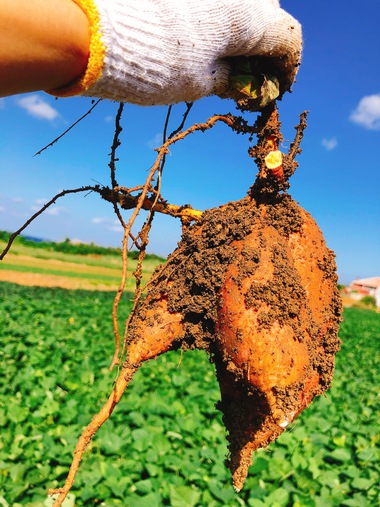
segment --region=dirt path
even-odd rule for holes
[[[74,273],[93,274],[109,276],[119,276],[121,269],[121,260],[120,265],[108,267],[95,265],[86,264],[85,261],[82,263],[77,263],[64,260],[48,258],[48,259],[19,254],[15,255],[10,252],[5,259],[5,263],[29,267],[33,270],[34,267],[39,267]]]

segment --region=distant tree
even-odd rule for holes
[[[367,306],[376,308],[376,301],[374,296],[366,295],[361,299],[361,303],[362,303]]]

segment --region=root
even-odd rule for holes
[[[115,352],[110,366],[111,370],[120,363],[119,355],[120,349],[120,334],[118,328],[117,314],[118,306],[125,288],[127,269],[127,242],[136,219],[141,209],[148,209],[150,213],[146,222],[139,236],[142,240],[141,246],[134,241],[135,246],[142,252],[147,247],[149,230],[152,222],[154,212],[157,211],[181,218],[184,225],[192,221],[194,216],[198,221],[202,214],[187,206],[180,207],[168,204],[160,197],[160,186],[162,170],[169,146],[183,139],[196,131],[205,131],[213,127],[217,122],[222,121],[232,128],[240,131],[249,130],[248,126],[231,115],[215,115],[203,123],[193,125],[185,131],[176,130],[165,140],[166,134],[164,133],[164,141],[161,147],[155,151],[159,152],[154,163],[138,196],[131,196],[128,189],[117,186],[115,172],[116,150],[120,144],[119,135],[121,131],[120,120],[122,112],[122,106],[120,106],[116,120],[114,139],[111,151],[111,163],[110,161],[112,189],[105,188],[99,191],[103,198],[112,202],[116,213],[124,228],[122,280],[115,298],[112,314],[115,340]],[[118,209],[119,203],[123,209],[135,209],[126,225],[121,218]],[[138,278],[137,280],[134,302],[135,308],[141,297]],[[158,172],[158,185],[156,191],[152,185],[154,178]],[[141,271],[141,267],[144,254],[139,257],[137,272]],[[164,132],[166,132],[170,113],[170,108],[165,123]],[[180,127],[182,127],[190,108],[189,104]],[[122,192],[126,192],[126,199],[123,199]],[[154,195],[149,199],[148,194]]]
[[[59,494],[52,507],[60,507],[65,499],[71,488],[75,479],[76,474],[84,453],[92,438],[103,424],[107,421],[131,380],[134,374],[138,369],[140,365],[135,365],[125,364],[122,369],[117,379],[113,390],[107,401],[84,430],[79,438],[74,451],[74,455],[65,484],[62,488],[50,489],[48,493],[50,496]]]
[[[3,260],[6,255],[10,249],[15,239],[39,216],[47,209],[53,204],[55,204],[56,200],[66,195],[76,193],[83,192],[87,192],[98,191],[100,187],[98,186],[84,186],[76,189],[64,190],[57,194],[49,201],[39,210],[26,221],[18,230],[12,233],[5,248],[0,255],[0,260]]]
[[[89,110],[78,119],[68,128],[61,134],[48,144],[42,148],[37,152],[36,152],[34,156],[40,155],[41,154],[46,150],[51,147],[56,143],[75,127],[77,125],[89,115],[91,114],[94,109],[98,106],[102,99],[98,99],[97,101],[93,102],[93,104]]]
[[[171,204],[166,201],[160,200],[153,201],[152,199],[147,197],[142,201],[142,209],[149,211],[162,213],[182,220],[186,222],[197,221],[197,222],[201,221],[203,211],[193,209],[190,205],[179,205]],[[129,210],[136,207],[138,200],[138,195],[137,197],[130,194],[127,188],[123,187],[118,187],[112,191],[107,188],[101,190],[101,196],[106,200],[117,199],[118,204],[125,210]]]
[[[205,122],[193,125],[184,131],[175,130],[157,151],[157,158],[149,173],[144,186],[139,187],[141,192],[137,197],[132,195],[133,189],[115,186],[111,189],[100,185],[89,185],[74,189],[65,190],[55,195],[52,199],[30,218],[16,231],[12,234],[6,247],[0,255],[1,261],[10,249],[14,241],[30,224],[59,198],[69,194],[86,191],[99,193],[104,199],[112,203],[118,202],[118,191],[124,193],[128,198],[123,197],[122,202],[126,202],[125,209],[131,209],[135,207],[136,211],[128,222],[129,236],[135,242],[130,230],[138,214],[141,209],[148,209],[181,218],[185,223],[192,220],[200,220],[201,212],[193,209],[187,205],[183,206],[171,205],[162,200],[159,196],[152,200],[148,198],[148,193],[154,191],[151,184],[157,171],[168,152],[169,146],[183,139],[189,135],[197,131],[205,132],[219,122],[223,122],[236,132],[253,134],[257,132],[256,126],[250,126],[241,118],[228,114],[226,115],[215,115]],[[117,115],[114,141],[112,147],[110,167],[111,171],[111,183],[116,183],[114,162],[116,162],[115,152],[120,144],[118,136],[121,131],[119,122],[123,107],[120,107]],[[36,155],[55,143],[65,134],[63,134],[40,151]],[[188,103],[188,109],[181,123],[180,128],[186,119],[191,107]],[[120,214],[115,206],[115,211],[120,221]],[[93,108],[84,115],[77,123],[91,112]]]
[[[121,278],[117,293],[116,293],[112,309],[112,318],[115,342],[115,345],[113,358],[109,368],[111,372],[114,367],[120,365],[119,353],[120,355],[120,337],[118,321],[118,307],[125,288],[127,278],[128,270],[128,236],[131,228],[124,224],[124,234],[122,248],[122,271]]]
[[[307,126],[306,119],[307,119],[308,111],[304,111],[300,116],[300,120],[299,124],[295,126],[296,134],[294,141],[291,143],[290,147],[286,156],[285,165],[285,171],[286,179],[289,179],[293,174],[298,166],[298,162],[295,160],[296,156],[302,152],[300,146],[305,130]]]

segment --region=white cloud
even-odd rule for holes
[[[91,219],[91,222],[95,224],[113,224],[117,225],[120,223],[118,219],[116,218],[99,217],[95,217]]]
[[[163,140],[162,133],[157,133],[153,138],[148,141],[148,143],[147,143],[149,148],[152,149],[159,147],[163,144]]]
[[[338,144],[337,139],[334,137],[329,139],[327,138],[322,139],[322,146],[328,151],[330,151],[336,148]]]
[[[65,211],[65,209],[61,207],[55,206],[47,208],[44,212],[45,213],[48,215],[57,216],[61,214],[61,213]]]
[[[38,199],[36,199],[35,202],[36,204],[41,205],[45,205],[48,201],[48,199],[42,198]]]
[[[23,202],[24,200],[23,198],[19,197],[13,197],[11,200],[16,203]]]
[[[119,233],[123,232],[124,229],[123,228],[121,225],[116,225],[108,227],[108,231],[109,230],[113,232]]]
[[[119,220],[117,219],[106,218],[98,217],[93,217],[91,221],[93,224],[104,225],[106,229],[106,230],[119,233],[123,231],[123,227],[120,224]]]
[[[60,115],[57,110],[52,107],[49,103],[37,95],[33,94],[20,98],[16,103],[25,110],[32,116],[37,118],[51,121],[60,117]]]
[[[95,218],[92,218],[91,222],[94,224],[103,224],[109,222],[110,220],[106,218],[97,217],[93,217]]]
[[[64,207],[56,206],[56,205],[48,208],[42,213],[45,215],[56,216],[60,215],[65,212],[66,212],[66,209]],[[42,206],[32,206],[31,209],[31,211],[36,212],[41,210]],[[42,203],[45,204],[45,201]]]
[[[6,210],[4,207],[0,206],[0,212],[5,212]]]
[[[372,130],[380,130],[380,93],[376,94],[363,97],[354,111],[353,110],[350,116],[350,120],[367,129]]]
[[[0,109],[6,108],[5,107],[5,100],[4,98],[0,98]]]

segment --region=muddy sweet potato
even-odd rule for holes
[[[126,358],[110,397],[79,438],[64,487],[49,492],[58,495],[53,507],[59,507],[70,489],[83,454],[92,437],[110,415],[142,363],[169,350],[198,348],[206,351],[215,366],[222,398],[218,405],[228,432],[229,456],[227,463],[232,473],[234,487],[238,491],[242,488],[255,450],[265,446],[278,437],[311,401],[330,387],[334,368],[334,357],[339,348],[338,329],[341,316],[341,303],[338,292],[334,254],[329,250],[315,221],[286,193],[261,194],[256,200],[253,193],[243,199],[203,213],[201,222],[187,228],[177,248],[170,256],[166,264],[154,273],[146,298],[134,310],[129,321]]]
[[[228,432],[230,457],[228,462],[236,489],[241,490],[254,450],[267,445],[278,436],[311,401],[330,386],[334,367],[334,357],[339,348],[337,334],[341,311],[333,253],[329,251],[315,220],[286,194],[278,195],[258,204],[252,196],[203,213],[202,222],[189,228],[164,267],[156,273],[147,297],[130,322],[130,336],[126,362],[136,369],[143,361],[156,357],[170,349],[200,348],[206,350],[215,366],[221,391],[220,409]]]

